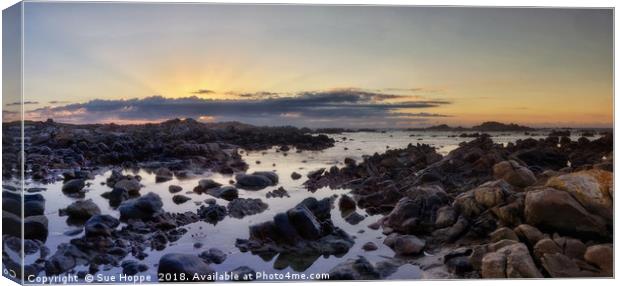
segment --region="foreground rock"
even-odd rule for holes
[[[236,245],[242,252],[250,251],[254,254],[280,254],[280,257],[288,259],[280,262],[284,265],[289,265],[295,269],[304,269],[308,267],[322,255],[340,255],[346,253],[352,246],[354,242],[344,231],[333,225],[329,211],[333,202],[328,198],[319,201],[314,198],[308,198],[285,213],[278,213],[273,220],[250,226],[250,239],[237,239]]]
[[[543,277],[537,268],[527,248],[524,244],[516,243],[517,244],[512,244],[499,249],[497,251],[486,254],[482,260],[482,268],[481,272],[483,278],[541,278]]]

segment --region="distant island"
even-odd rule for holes
[[[531,131],[536,129],[529,127],[520,125],[512,123],[506,124],[494,121],[488,121],[470,128],[458,126],[456,127],[452,127],[446,124],[437,125],[425,128],[410,128],[406,130],[413,131],[481,131],[485,132],[500,131]]]

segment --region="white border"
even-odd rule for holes
[[[169,0],[153,0],[149,1],[130,0],[126,1],[90,1],[94,2],[185,2],[252,3],[315,4],[343,4],[356,5],[361,4],[390,5],[453,6],[475,6],[552,7],[611,7],[615,9],[616,1],[592,0],[588,1],[580,0],[478,0],[437,0],[433,1],[425,0],[377,0],[373,1],[363,0],[273,0],[269,1],[259,0],[248,1],[244,0],[191,1]],[[532,280],[487,280],[478,279],[472,280],[429,281],[427,280],[360,282],[283,282],[279,283],[267,282],[258,282],[264,285],[295,285],[301,283],[322,283],[314,285],[324,285],[335,283],[345,286],[351,286],[363,283],[368,285],[388,283],[389,285],[402,286],[414,283],[418,285],[482,285],[521,286],[525,283],[529,285],[556,285],[561,284],[567,286],[588,284],[605,285],[615,285],[614,279],[554,279]],[[4,9],[18,2],[14,0],[0,0],[0,8]],[[617,39],[618,23],[614,20],[614,56],[618,45]],[[17,285],[17,284],[1,276],[0,285]],[[619,134],[614,131],[614,150],[618,150]],[[614,120],[618,111],[618,102],[614,100]],[[620,170],[618,160],[614,160],[614,170]],[[615,212],[614,222],[616,227],[619,218],[618,212]],[[617,278],[619,271],[618,262],[614,265]],[[614,72],[614,88],[619,76]],[[618,63],[614,60],[614,71],[617,70]],[[617,247],[615,251],[615,259],[619,256]],[[617,245],[618,240],[615,236],[613,245]],[[168,283],[168,285],[187,285],[189,284],[176,284]],[[76,0],[64,0],[65,2],[80,1]],[[614,172],[614,182],[616,178],[618,174]],[[189,285],[203,285],[193,283]],[[0,53],[0,63],[2,58]]]

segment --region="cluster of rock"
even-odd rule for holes
[[[384,217],[369,227],[382,228],[386,236],[384,243],[394,251],[396,256],[413,257],[421,255],[423,251],[443,253],[450,252],[443,257],[445,271],[456,277],[514,278],[537,277],[587,277],[612,275],[613,184],[612,161],[613,142],[607,135],[593,141],[582,138],[575,142],[565,138],[552,137],[540,140],[522,140],[506,146],[494,144],[488,136],[480,136],[442,157],[426,145],[417,145],[372,156],[357,164],[351,160],[342,168],[332,167],[329,171],[310,177],[305,184],[311,189],[324,186],[352,188],[357,205],[369,212],[382,213]],[[347,199],[341,205],[352,205]],[[344,263],[337,272],[342,274]]]
[[[241,158],[238,152],[238,148],[253,150],[269,149],[273,146],[293,146],[299,150],[320,150],[333,146],[334,140],[324,135],[312,135],[310,130],[304,130],[292,127],[258,127],[237,123],[201,123],[191,119],[176,119],[156,124],[130,125],[103,124],[77,125],[57,123],[50,120],[43,122],[25,122],[25,168],[32,171],[27,174],[36,180],[46,181],[54,179],[54,169],[84,169],[90,167],[109,165],[129,167],[141,166],[157,170],[158,179],[167,180],[175,173],[190,168],[209,168],[215,171],[229,174],[247,169],[247,165]],[[6,130],[3,145],[3,178],[7,179],[18,173],[21,160],[17,157],[20,152],[20,122],[3,123],[3,130]],[[165,167],[173,172],[156,169],[161,167]]]
[[[311,197],[304,200],[296,206],[286,212],[276,214],[272,220],[250,226],[248,239],[237,239],[236,246],[243,252],[250,251],[255,254],[265,257],[278,255],[274,267],[278,269],[283,269],[290,266],[297,271],[302,271],[309,267],[319,256],[340,255],[347,253],[354,243],[352,238],[345,232],[333,224],[330,213],[333,203],[333,198],[327,198],[320,200]]]

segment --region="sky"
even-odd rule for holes
[[[491,120],[543,127],[567,126],[580,127],[610,127],[613,123],[613,13],[610,9],[416,7],[175,4],[121,3],[48,3],[30,2],[24,6],[24,106],[26,118],[36,120],[52,119],[72,123],[97,122],[134,123],[155,122],[177,117],[211,121],[238,121],[260,125],[290,125],[314,127],[421,127],[439,124],[470,126]],[[3,109],[9,111],[19,106],[5,100]]]

